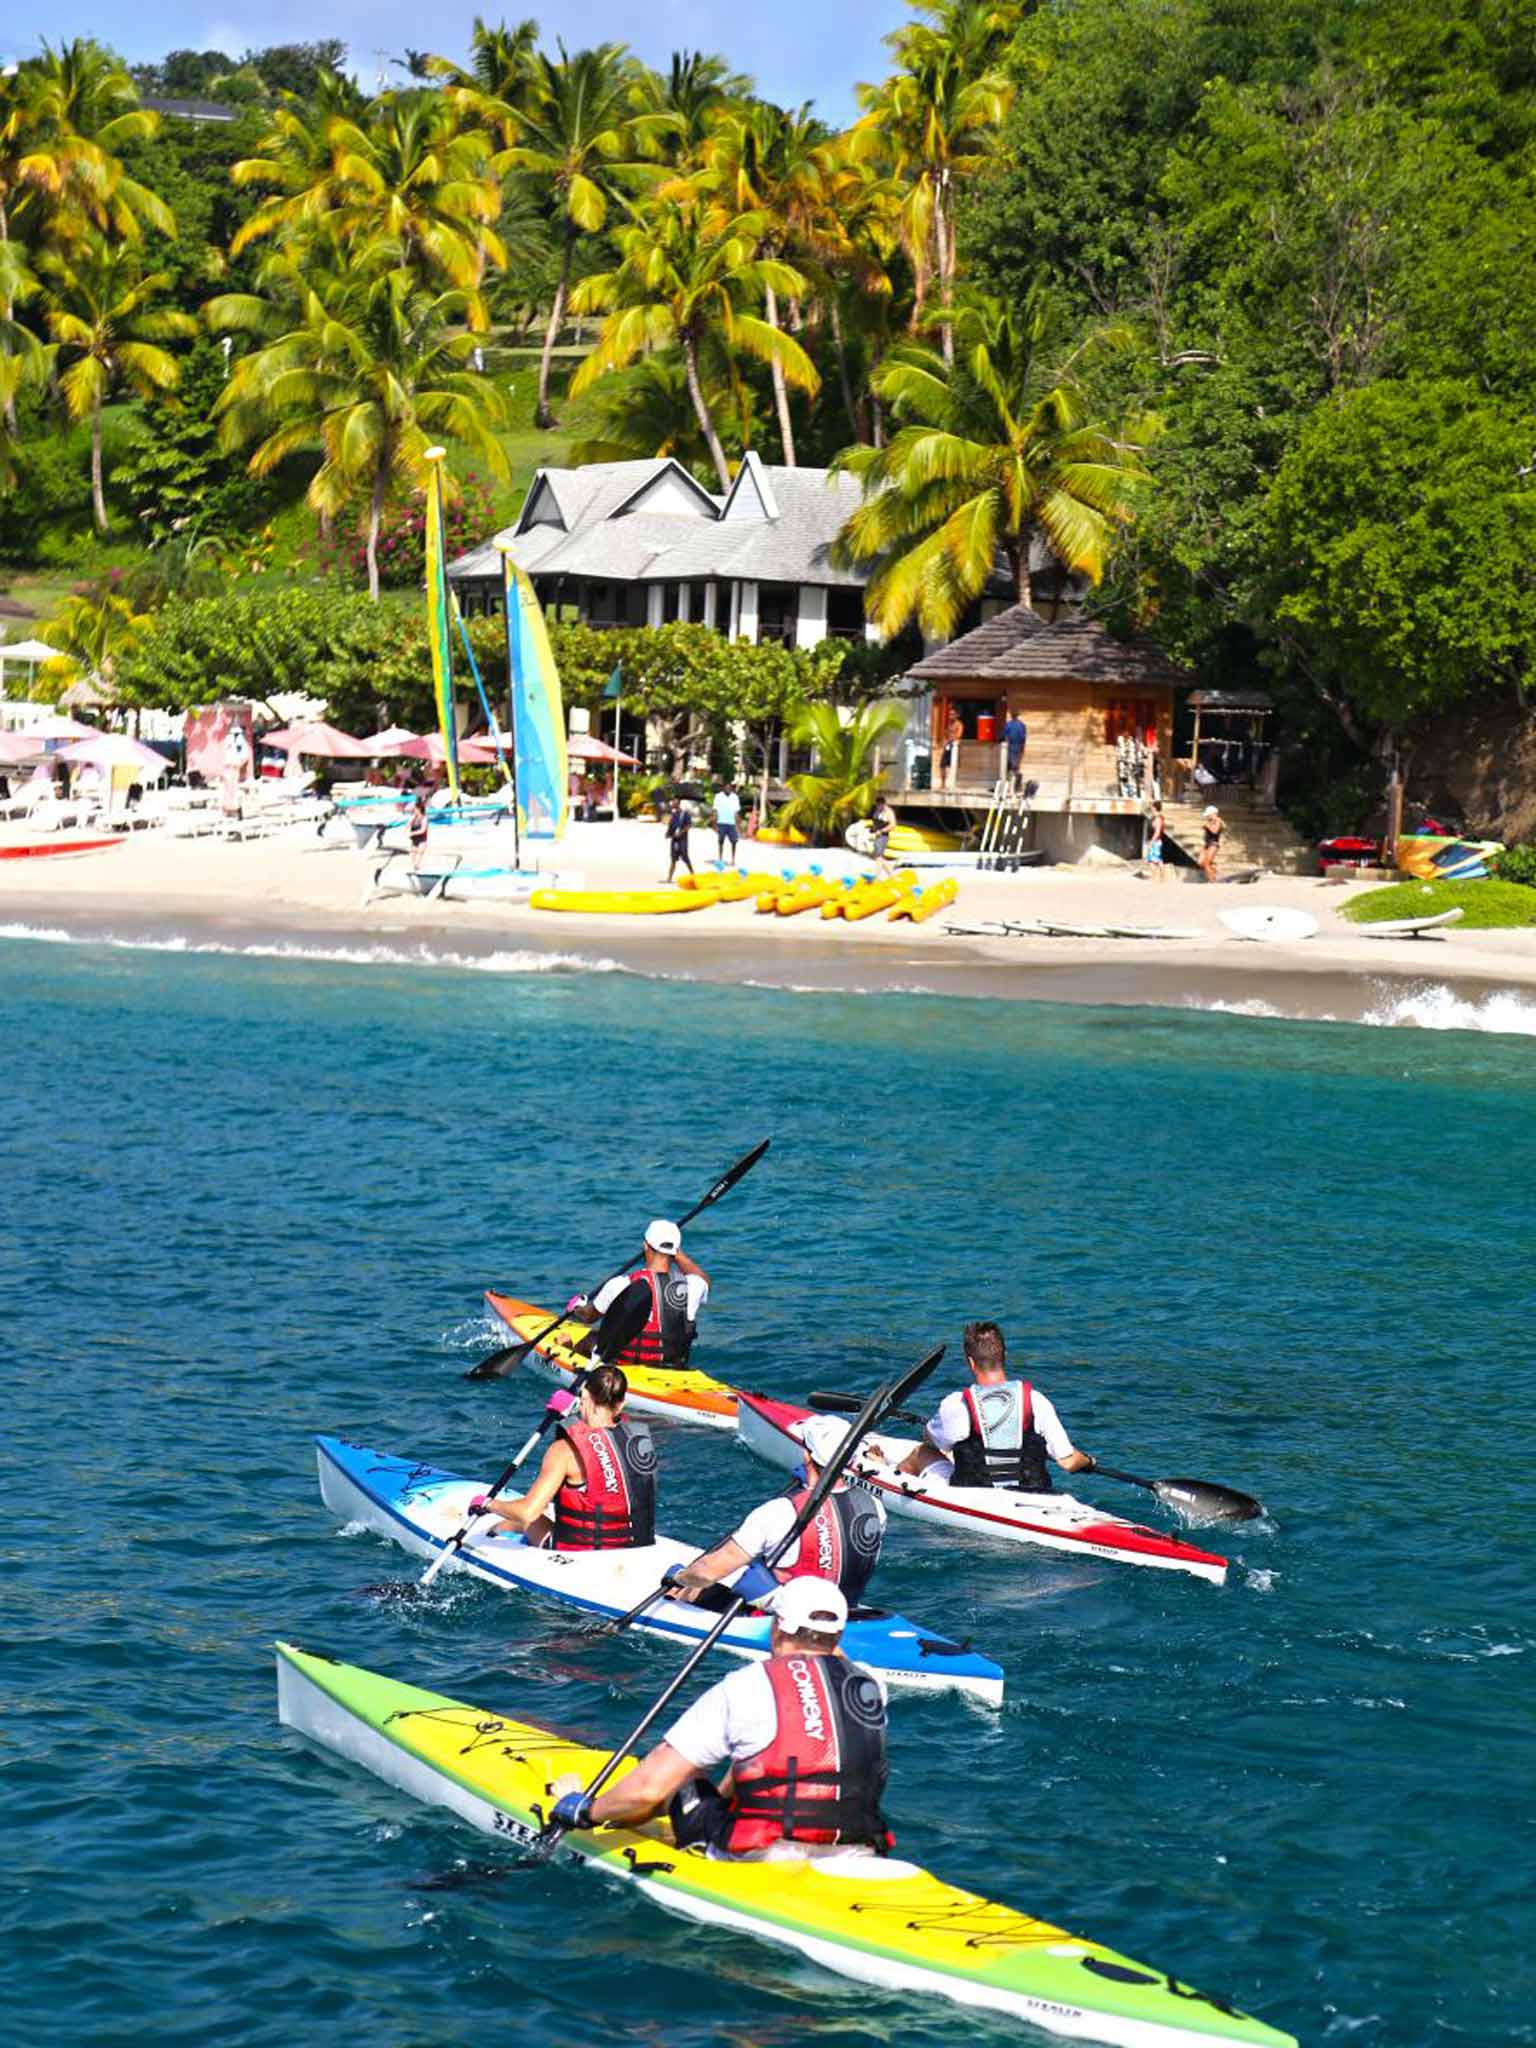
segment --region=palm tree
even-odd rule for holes
[[[331,209],[333,193],[332,123],[361,117],[365,110],[352,81],[323,68],[316,73],[315,90],[303,103],[290,97],[269,112],[267,130],[257,146],[259,155],[233,163],[230,173],[233,184],[273,187],[236,231],[229,252],[235,257],[258,240],[306,232]]]
[[[890,702],[865,704],[845,723],[835,705],[823,702],[807,704],[789,728],[792,742],[813,747],[814,770],[787,778],[793,795],[776,822],[806,833],[818,844],[836,843],[849,823],[871,811],[887,777],[878,764],[878,749],[906,728],[907,714],[904,706]]]
[[[750,77],[730,70],[726,58],[694,51],[673,51],[667,75],[653,74],[648,82],[650,102],[657,111],[673,116],[673,125],[663,139],[663,154],[668,162],[679,167],[696,163],[719,114],[733,103],[746,100],[753,91]]]
[[[956,0],[934,9],[939,25],[911,24],[885,38],[901,68],[879,87],[859,89],[866,112],[851,134],[855,147],[883,158],[906,191],[900,214],[903,241],[913,267],[915,283],[913,327],[920,327],[931,281],[938,278],[941,307],[951,306],[957,270],[955,224],[957,184],[977,171],[993,148],[999,127],[1013,99],[1013,85],[997,64],[1004,35],[1013,24],[1014,10],[996,5],[994,0]],[[943,328],[944,360],[952,360],[952,334]]]
[[[681,351],[670,349],[643,355],[625,367],[597,379],[568,423],[576,434],[570,450],[570,461],[577,465],[673,455],[691,470],[710,460],[691,401]],[[705,375],[706,394],[712,381]]]
[[[91,39],[77,39],[54,49],[44,42],[40,56],[25,67],[35,126],[42,148],[52,153],[63,174],[57,192],[67,217],[61,224],[68,232],[71,215],[108,236],[138,241],[146,225],[169,237],[176,231],[172,212],[154,192],[128,175],[118,154],[125,146],[152,138],[159,129],[159,114],[139,106],[137,87],[125,68]]]
[[[690,401],[722,491],[730,487],[730,470],[703,384],[703,357],[714,345],[728,367],[739,353],[767,363],[780,363],[788,380],[801,390],[815,390],[819,379],[801,344],[744,308],[759,303],[769,289],[791,295],[804,289],[804,277],[785,263],[758,254],[768,221],[759,213],[744,213],[727,221],[691,198],[658,198],[631,210],[631,222],[616,235],[622,258],[617,269],[585,279],[572,298],[573,309],[608,314],[596,343],[571,384],[576,397],[604,373],[624,367],[644,353],[675,346],[680,350]]]
[[[1131,519],[1135,492],[1147,476],[1139,445],[1151,423],[1129,422],[1116,432],[1092,420],[1079,372],[1084,349],[1062,360],[1051,304],[1038,292],[1017,310],[986,298],[964,305],[953,318],[956,362],[947,365],[940,352],[910,344],[892,354],[874,381],[903,423],[887,447],[847,450],[834,465],[861,477],[866,497],[839,537],[839,550],[850,562],[880,562],[866,594],[867,609],[889,637],[916,615],[927,633],[945,638],[1004,557],[1020,604],[1031,605],[1030,547],[1041,535],[1067,569],[1100,580],[1117,531]]]
[[[818,236],[832,153],[826,131],[812,116],[808,104],[793,112],[759,101],[719,113],[703,146],[697,185],[717,199],[727,217],[755,211],[766,220],[760,253],[767,258],[782,257],[803,264],[813,252]],[[783,460],[791,468],[797,464],[784,363],[777,353],[770,363]],[[780,328],[777,292],[771,280],[764,287],[764,313],[770,328]]]
[[[104,534],[108,526],[102,476],[102,414],[107,398],[121,385],[141,397],[173,391],[181,375],[175,357],[159,344],[196,335],[197,321],[180,311],[157,309],[152,302],[173,287],[169,272],[143,273],[133,246],[110,242],[91,232],[64,251],[46,253],[38,265],[46,282],[47,325],[56,362],[68,362],[57,383],[71,418],[90,419],[93,512],[97,531]]]
[[[152,622],[150,613],[137,611],[129,597],[103,588],[90,593],[78,592],[62,599],[54,616],[43,629],[49,645],[59,650],[54,660],[44,664],[44,675],[61,689],[82,678],[97,678],[110,691],[118,659],[135,651]]]
[[[35,333],[15,315],[17,306],[36,293],[37,283],[18,244],[0,239],[0,484],[8,488],[15,482],[15,405],[22,388],[30,383],[42,383],[48,358]]]
[[[362,494],[367,500],[366,547],[370,596],[379,597],[378,537],[389,490],[423,483],[425,450],[440,437],[461,441],[504,481],[510,468],[495,429],[505,422],[506,404],[490,380],[465,367],[476,341],[465,320],[473,295],[457,287],[435,292],[412,273],[398,244],[383,239],[352,254],[346,268],[326,276],[304,257],[274,258],[264,274],[265,294],[231,295],[210,302],[203,314],[213,328],[253,334],[261,345],[239,361],[217,405],[221,448],[253,447],[251,473],[265,476],[293,453],[315,449],[322,458],[308,489],[308,501],[322,515],[332,516]]]
[[[493,28],[477,15],[472,28],[470,61],[466,68],[438,55],[425,59],[424,75],[444,79],[447,89],[495,135],[500,146],[506,147],[516,140],[522,110],[536,74],[538,23],[528,18],[509,29],[504,21]]]
[[[561,227],[560,267],[541,352],[535,419],[540,429],[554,426],[549,390],[553,350],[567,309],[576,239],[604,227],[610,202],[622,184],[644,177],[650,167],[646,160],[658,136],[675,124],[673,116],[644,110],[636,68],[621,44],[609,43],[569,55],[560,42],[558,60],[540,53],[530,94],[521,114],[521,141],[505,153],[506,165],[529,175],[544,194]]]
[[[358,120],[334,118],[327,128],[333,163],[331,185],[336,230],[343,239],[388,237],[398,245],[402,261],[418,266],[424,276],[475,294],[483,281],[488,262],[505,264],[505,251],[492,226],[502,206],[499,182],[489,167],[492,146],[483,130],[466,126],[451,98],[435,90],[381,94]],[[472,300],[467,307],[473,326],[485,327],[484,311]]]

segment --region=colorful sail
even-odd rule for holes
[[[436,704],[444,748],[444,757],[450,800],[457,802],[460,796],[457,736],[452,683],[448,590],[443,542],[443,449],[426,450],[428,469],[425,527],[425,578],[429,638]]]
[[[562,837],[568,818],[568,761],[561,687],[541,605],[529,578],[504,550],[504,583],[510,681],[511,721],[514,740],[518,821],[521,829],[533,836]]]

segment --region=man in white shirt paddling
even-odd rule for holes
[[[702,1845],[718,1856],[764,1860],[888,1853],[893,1839],[878,1805],[887,1781],[885,1693],[876,1676],[842,1656],[839,1645],[849,1606],[836,1586],[814,1577],[796,1578],[777,1595],[769,1659],[734,1670],[696,1701],[634,1770],[592,1797],[567,1778],[556,1780],[553,1819],[572,1829],[636,1824],[667,1810],[679,1848]],[[707,1774],[729,1765],[718,1788]]]
[[[1051,1401],[1027,1382],[1008,1377],[1005,1339],[998,1323],[980,1320],[965,1326],[963,1344],[974,1385],[948,1395],[926,1425],[923,1441],[904,1458],[897,1470],[965,1487],[997,1486],[1025,1492],[1051,1492],[1047,1457],[1068,1473],[1093,1470],[1094,1458],[1074,1448]]]
[[[709,1295],[708,1275],[683,1252],[680,1227],[668,1219],[654,1219],[646,1230],[642,1265],[611,1277],[589,1298],[577,1295],[567,1306],[571,1316],[598,1324],[592,1336],[580,1339],[575,1348],[626,1368],[686,1370],[699,1315]]]
[[[831,1415],[814,1415],[796,1425],[794,1432],[806,1451],[804,1484],[765,1502],[750,1512],[732,1535],[707,1554],[668,1572],[665,1579],[681,1599],[716,1606],[722,1597],[707,1590],[739,1572],[732,1591],[773,1612],[781,1586],[804,1576],[818,1576],[837,1585],[851,1606],[859,1602],[879,1560],[886,1522],[884,1506],[867,1492],[838,1483],[802,1534],[797,1547],[771,1568],[763,1561],[788,1537],[823,1469],[839,1454],[847,1432],[847,1424]]]

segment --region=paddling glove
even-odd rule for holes
[[[584,1830],[590,1827],[593,1801],[591,1794],[579,1791],[563,1795],[555,1805],[551,1814],[551,1823],[567,1830]]]

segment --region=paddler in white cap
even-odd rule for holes
[[[598,1324],[591,1340],[583,1339],[579,1348],[630,1373],[634,1368],[679,1370],[687,1368],[700,1312],[709,1295],[708,1275],[683,1252],[680,1226],[667,1219],[654,1219],[645,1232],[642,1264],[607,1279],[590,1297],[578,1296],[568,1305],[570,1314]]]
[[[569,1777],[554,1782],[559,1798],[551,1817],[570,1829],[635,1824],[667,1811],[679,1847],[704,1846],[714,1855],[736,1859],[777,1860],[888,1853],[894,1841],[879,1806],[887,1781],[885,1692],[876,1676],[842,1656],[839,1646],[849,1607],[837,1586],[807,1575],[793,1580],[777,1594],[768,1660],[732,1671],[695,1702],[633,1771],[590,1797]],[[711,1776],[722,1764],[729,1767],[717,1787]]]
[[[789,1535],[822,1471],[842,1449],[848,1425],[833,1415],[808,1416],[793,1430],[806,1452],[804,1483],[761,1504],[747,1515],[735,1532],[717,1547],[683,1567],[672,1567],[664,1577],[680,1598],[719,1607],[725,1596],[708,1591],[726,1579],[734,1579],[733,1589],[757,1605],[776,1612],[782,1586],[811,1575],[834,1582],[851,1605],[859,1602],[880,1558],[886,1523],[884,1506],[866,1490],[838,1483],[801,1535],[798,1546],[771,1569],[763,1561]]]

